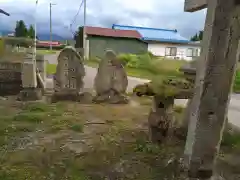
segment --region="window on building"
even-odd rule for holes
[[[186,56],[189,57],[193,57],[193,53],[194,49],[192,48],[188,48],[187,51]]]
[[[193,53],[194,57],[200,56],[199,55],[199,49],[197,48],[195,48],[194,55]]]
[[[197,48],[189,48],[188,47],[186,56],[189,57],[195,57],[199,56],[199,49]]]
[[[168,56],[176,56],[177,54],[177,48],[175,47],[167,47],[165,51],[165,55]]]

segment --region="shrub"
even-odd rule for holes
[[[154,60],[149,53],[144,53],[146,54],[141,54],[137,55],[133,54],[121,54],[117,57],[123,62],[123,64],[130,68],[142,69],[145,70],[149,71],[153,73],[156,73],[157,68],[156,70],[154,63]]]
[[[133,62],[133,65],[136,60],[137,62],[137,55],[131,54],[121,54],[117,57],[120,58],[118,59],[122,61],[124,65],[126,65],[130,62]]]
[[[155,58],[156,57],[152,52],[148,51],[148,54],[151,58]]]
[[[167,59],[154,56],[152,53],[148,52],[147,53],[137,54],[120,54],[116,57],[121,61],[122,61],[123,65],[127,67],[129,71],[135,72],[135,70],[140,70],[142,74],[141,73],[141,77],[145,72],[147,78],[158,75],[169,76],[176,76],[178,77],[184,75],[179,70],[180,67],[186,63],[188,62],[184,60],[181,60]],[[91,58],[89,62],[99,63],[99,61],[97,58],[96,60]]]
[[[61,45],[59,46],[52,46],[52,49],[55,50],[60,50],[64,49],[66,45]],[[46,45],[37,45],[37,48],[40,49],[48,49],[51,47],[48,45],[44,46]]]

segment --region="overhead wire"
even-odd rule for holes
[[[82,1],[76,14],[73,19],[72,23],[70,25],[70,30],[73,35],[75,34],[75,33],[72,28],[72,27],[76,20],[78,15],[79,15],[82,5],[83,7],[84,0],[82,0]]]

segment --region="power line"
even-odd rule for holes
[[[76,14],[74,17],[74,18],[71,24],[70,25],[70,29],[72,33],[73,35],[74,33],[72,29],[72,25],[75,23],[77,16],[78,16],[82,6],[83,6],[84,0],[82,0],[82,1]]]

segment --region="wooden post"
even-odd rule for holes
[[[236,0],[210,0],[207,5],[208,7],[203,39],[202,48],[196,80],[195,91],[192,104],[190,116],[188,134],[185,150],[185,157],[189,170],[189,177],[207,179],[212,176],[217,153],[218,153],[227,114],[232,82],[235,72],[238,57],[237,52],[239,43],[240,31],[240,8]]]

